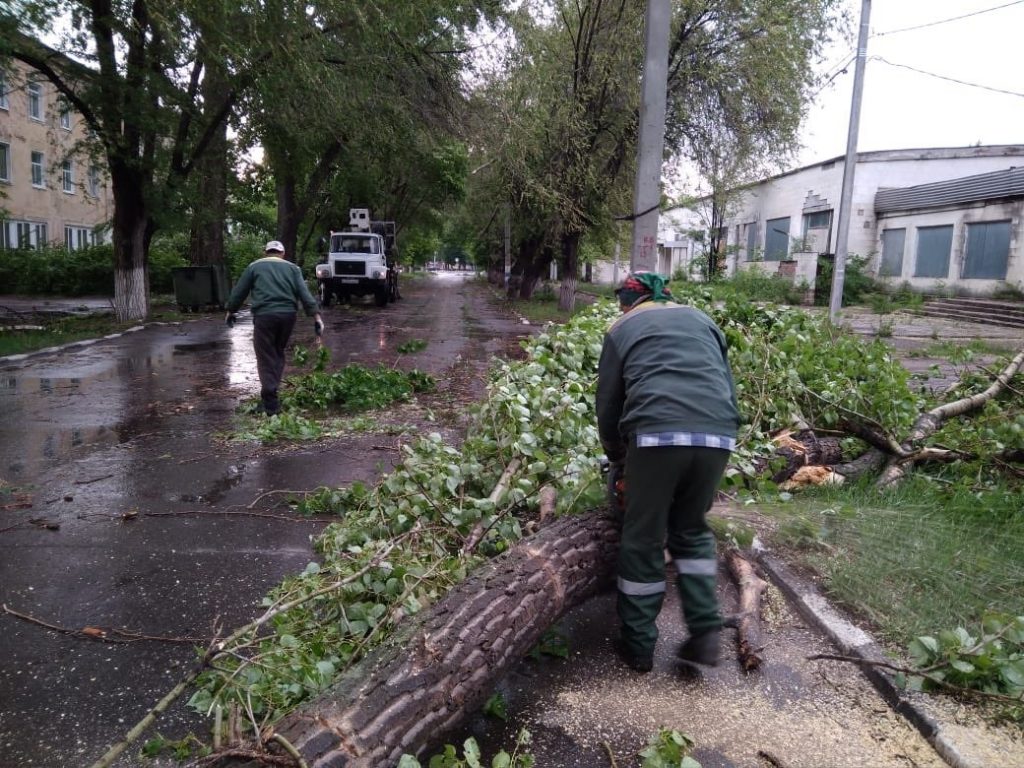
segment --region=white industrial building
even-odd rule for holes
[[[896,285],[906,282],[921,292],[953,291],[968,295],[986,295],[1005,287],[1024,289],[1024,263],[1022,225],[1024,218],[1024,144],[951,148],[891,150],[858,154],[853,191],[848,253],[868,258],[868,269],[881,280]],[[727,272],[752,268],[791,275],[813,287],[818,255],[835,253],[837,216],[843,175],[843,157],[773,176],[743,188],[734,195],[725,214],[722,247]],[[687,233],[708,229],[699,200],[694,207],[666,210],[659,225],[659,271],[670,275],[680,269],[695,274],[694,259],[701,257],[703,245]],[[609,280],[607,265],[599,273]]]

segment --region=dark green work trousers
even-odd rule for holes
[[[618,612],[622,625],[622,638],[631,652],[641,656],[652,655],[658,635],[656,620],[662,605],[666,587],[664,551],[666,543],[678,573],[677,582],[685,620],[690,634],[696,636],[722,626],[716,591],[717,564],[715,538],[706,521],[706,514],[712,503],[730,453],[717,448],[668,446],[638,448],[631,440],[625,464],[626,510],[618,562]]]

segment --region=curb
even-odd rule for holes
[[[757,560],[769,578],[786,596],[804,618],[824,634],[846,655],[871,662],[888,660],[881,647],[871,636],[842,617],[828,602],[815,587],[799,577],[780,561],[762,550],[756,554]],[[863,673],[872,683],[893,710],[908,720],[952,768],[987,768],[964,756],[945,730],[942,724],[905,695],[889,674],[879,667],[866,664],[860,666]]]

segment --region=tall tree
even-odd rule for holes
[[[560,305],[571,308],[580,238],[590,229],[610,222],[613,210],[622,210],[635,150],[642,40],[642,4],[633,0],[542,0],[524,5],[516,17],[515,44],[510,67],[489,85],[494,115],[508,114],[507,133],[488,147],[500,171],[500,181],[520,212],[542,222],[546,241],[557,243],[561,254],[563,283]],[[837,0],[674,0],[669,67],[666,155],[694,160],[726,138],[730,147],[759,160],[778,158],[795,147],[797,131],[814,79],[811,65],[837,22]]]

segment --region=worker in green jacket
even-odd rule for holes
[[[739,419],[734,385],[727,359],[725,336],[710,318],[699,310],[673,302],[662,276],[647,272],[630,273],[617,293],[623,315],[607,330],[601,354],[596,400],[599,434],[613,473],[625,472],[625,511],[619,556],[617,608],[622,627],[616,650],[633,670],[650,671],[658,634],[656,623],[666,588],[664,549],[666,545],[677,571],[677,583],[689,636],[677,654],[688,662],[717,665],[722,622],[716,592],[717,565],[715,539],[705,519],[736,441]]]
[[[285,367],[285,350],[294,327],[299,302],[303,305],[306,315],[314,317],[314,332],[321,337],[324,325],[315,299],[307,287],[300,268],[285,259],[285,247],[277,240],[266,243],[264,258],[255,260],[246,267],[231,293],[227,305],[227,325],[233,328],[236,312],[251,292],[250,306],[253,318],[253,341],[261,387],[261,405],[264,413],[271,416],[280,412],[278,391]]]

